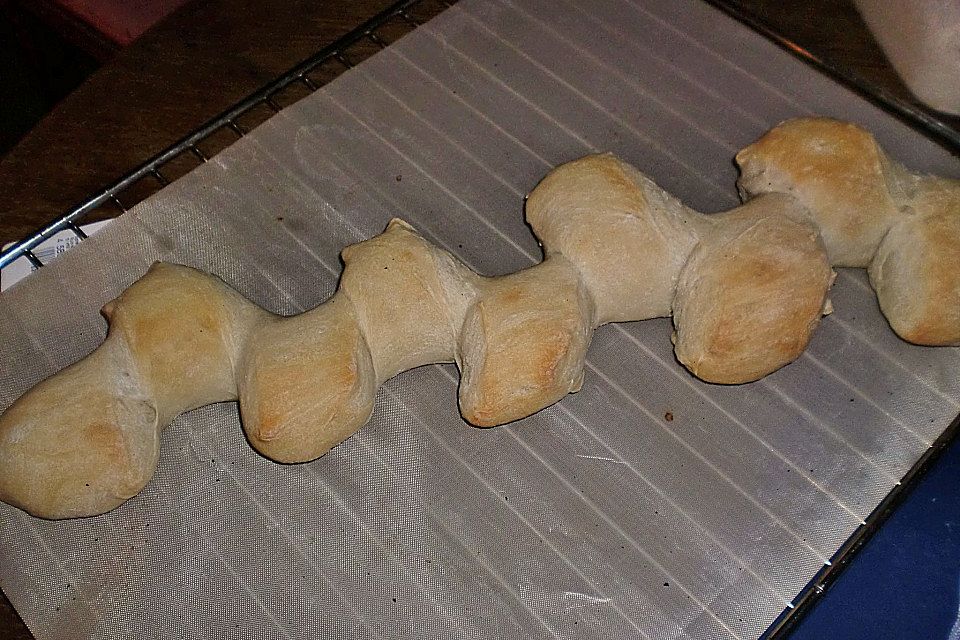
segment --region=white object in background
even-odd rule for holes
[[[916,97],[934,109],[960,115],[960,0],[854,0],[858,10],[879,42],[896,71]]]
[[[62,253],[79,243],[81,239],[68,229],[55,234],[34,248],[33,252],[42,264],[46,264]],[[37,269],[26,257],[21,257],[4,267],[0,272],[0,292],[5,290]],[[80,227],[83,232],[89,236],[94,234],[111,221],[94,222]],[[4,246],[4,248],[10,247],[12,243]]]

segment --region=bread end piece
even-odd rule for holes
[[[126,383],[132,375],[121,363],[119,339],[112,337],[91,355],[39,384],[20,398],[0,416],[0,499],[37,517],[55,519],[93,516],[112,510],[139,492],[155,473],[159,452],[157,413],[151,402],[136,395]]]
[[[879,304],[892,329],[903,339],[914,344],[929,346],[960,346],[960,208],[925,216],[917,215],[908,217],[893,226],[885,237],[869,269],[871,283],[877,293]]]

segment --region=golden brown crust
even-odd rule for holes
[[[871,282],[876,290],[881,309],[896,333],[905,340],[915,344],[931,346],[960,346],[960,209],[956,215],[948,212],[924,216],[915,215],[904,219],[891,228],[880,247],[870,269]]]
[[[232,304],[255,308],[217,279],[187,267],[157,263],[126,292],[103,308],[112,325],[106,341],[91,355],[30,390],[0,417],[0,499],[17,505],[38,516],[53,518],[78,516],[110,510],[141,490],[153,473],[158,456],[158,431],[182,411],[213,402],[236,399],[230,348],[223,334],[247,329],[230,325],[240,318],[251,320],[256,316],[228,310]]]
[[[932,346],[960,344],[960,181],[916,175],[888,158],[870,133],[855,125],[826,118],[798,118],[780,124],[736,156],[742,173],[738,184],[746,197],[775,190],[793,194],[809,208],[813,219],[820,228],[831,260],[839,266],[868,267],[884,315],[899,336],[913,343]]]
[[[193,408],[217,401],[236,399],[235,385],[229,343],[224,337],[233,331],[232,317],[225,309],[231,305],[249,304],[217,279],[194,269],[156,262],[146,276],[134,284],[109,306],[110,332],[118,334],[130,352],[137,355],[132,361],[145,390],[160,408],[185,406]],[[168,422],[183,409],[171,416],[161,411],[160,422]]]
[[[281,462],[303,462],[317,458],[354,433],[368,418],[373,409],[376,381],[370,352],[355,316],[352,303],[341,295],[311,312],[288,318],[278,318],[260,327],[251,339],[242,367],[243,373],[240,386],[240,405],[244,430],[252,446],[264,455]]]
[[[527,201],[527,218],[550,252],[561,253],[577,267],[597,307],[597,323],[675,315],[677,358],[697,376],[714,382],[739,383],[757,379],[796,359],[806,346],[825,309],[832,273],[817,229],[809,220],[810,214],[798,200],[784,194],[769,194],[727,213],[705,216],[685,207],[629,165],[609,154],[589,156],[554,169],[533,191]]]
[[[783,212],[798,205],[779,193],[754,199],[718,228],[717,233],[703,239],[689,259],[680,278],[674,305],[675,341],[677,359],[699,378],[715,383],[735,384],[753,381],[795,360],[805,349],[823,313],[833,275],[815,227],[808,223],[796,221]]]
[[[129,375],[117,341],[114,337],[93,354],[41,383],[19,399],[0,416],[0,499],[43,518],[76,517],[109,511],[140,491],[153,473],[158,456],[157,417],[153,404],[130,388],[117,388],[109,381]]]
[[[837,266],[866,267],[891,221],[898,213],[898,207],[887,188],[886,171],[889,162],[870,133],[855,125],[826,118],[801,118],[788,121],[774,128],[753,144],[738,153],[735,159],[741,170],[738,186],[746,197],[772,192],[792,194],[809,210],[819,228],[832,263]]]
[[[596,325],[642,318],[669,316],[677,276],[697,237],[697,214],[666,193],[632,167],[610,154],[596,154],[567,163],[552,170],[529,195],[526,204],[526,218],[549,252],[560,253],[575,264],[593,298],[597,311]]]
[[[459,396],[462,416],[476,426],[492,426],[520,419],[556,402],[579,387],[585,354],[593,328],[592,304],[575,269],[561,256],[555,256],[534,267],[514,274],[485,280],[481,285],[477,302],[467,311],[459,344],[462,375]]]
[[[339,290],[351,300],[364,335],[369,344],[379,384],[401,372],[425,364],[453,360],[461,318],[450,318],[450,306],[442,280],[445,274],[438,268],[437,260],[448,254],[430,244],[402,220],[393,219],[383,234],[346,248],[342,253],[345,266]],[[473,274],[457,262],[462,282]]]

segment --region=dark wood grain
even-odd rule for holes
[[[389,0],[196,0],[180,9],[102,67],[66,99],[0,161],[0,243],[20,238],[145,160],[274,77],[387,6]],[[819,55],[857,71],[860,75],[910,101],[912,97],[891,69],[849,0],[736,0],[740,8]],[[18,639],[31,637],[6,600],[0,598],[0,637]]]

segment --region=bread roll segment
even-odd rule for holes
[[[821,232],[831,261],[838,266],[867,268],[881,308],[894,331],[905,340],[919,345],[938,346],[960,345],[960,181],[917,174],[887,157],[872,135],[857,125],[821,117],[791,119],[777,126],[735,156],[742,173],[737,184],[744,199],[764,193],[777,192],[790,193],[805,205]]]
[[[903,339],[914,344],[932,346],[960,345],[960,203],[952,209],[929,215],[911,215],[893,224],[880,244],[868,270],[871,283],[876,291],[881,309],[894,331]]]
[[[696,377],[712,382],[727,383],[755,380],[796,359],[806,347],[828,304],[827,295],[834,276],[816,228],[805,220],[807,210],[791,197],[784,194],[765,194],[730,212],[708,216],[713,231],[705,234],[688,259],[681,273],[673,303],[676,356]]]
[[[595,314],[592,301],[576,270],[562,254],[554,254],[538,265],[513,274],[482,280],[476,301],[468,310],[461,325],[458,362],[462,371],[459,395],[461,413],[466,420],[477,426],[496,426],[526,417],[558,401],[568,393],[579,390],[582,380],[585,355],[592,336]]]
[[[898,214],[898,207],[886,185],[888,172],[894,168],[870,135],[855,125],[822,118],[799,118],[779,125],[736,155],[736,160],[741,172],[737,185],[745,201],[759,193],[790,193],[807,207],[820,231],[832,264],[842,267],[866,267],[890,223]]]
[[[258,451],[270,458],[284,462],[298,462],[314,459],[351,435],[367,421],[373,409],[378,381],[370,349],[362,331],[352,301],[339,294],[313,311],[290,317],[275,317],[258,325],[249,339],[237,373],[242,423],[247,438]]]
[[[639,171],[610,154],[595,154],[561,165],[550,172],[528,196],[525,209],[526,219],[544,247],[547,257],[555,253],[563,254],[576,266],[593,297],[597,312],[596,324],[669,316],[677,275],[697,241],[703,218],[661,189]]]

